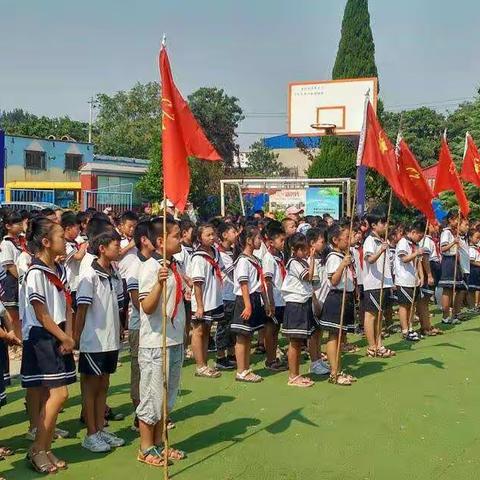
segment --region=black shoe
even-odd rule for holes
[[[225,357],[221,358],[217,358],[216,361],[215,367],[219,370],[232,370],[235,368],[229,360]]]
[[[210,337],[209,340],[208,347],[208,351],[209,353],[216,352],[217,350],[215,342],[213,337]]]
[[[236,368],[237,364],[236,357],[233,355],[228,355],[227,358],[228,361],[233,368]]]

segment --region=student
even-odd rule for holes
[[[66,245],[66,255],[64,260],[64,264],[67,274],[67,279],[72,297],[72,305],[75,312],[76,309],[76,293],[78,288],[80,264],[86,253],[86,249],[89,244],[85,242],[79,245],[76,240],[80,232],[80,227],[78,223],[77,217],[73,212],[67,211],[62,214],[61,221],[61,225],[64,230]]]
[[[130,349],[131,362],[130,379],[130,393],[133,406],[136,411],[140,401],[139,391],[140,373],[138,358],[140,327],[139,281],[139,274],[142,263],[148,260],[152,255],[155,249],[150,239],[152,234],[152,223],[148,220],[138,222],[133,235],[138,254],[132,259],[128,270],[127,283],[127,291],[130,296],[130,300],[128,320],[128,327],[129,333],[128,338]],[[137,430],[139,429],[138,417],[136,415],[132,429]]]
[[[479,245],[480,239],[480,231],[479,227],[471,229],[469,233],[469,242],[470,272],[468,290],[468,304],[471,311],[478,311],[480,304],[480,249]]]
[[[329,229],[327,233],[332,250],[327,256],[326,271],[330,288],[325,298],[320,318],[320,325],[329,332],[326,348],[327,355],[331,370],[329,382],[335,384],[343,386],[350,386],[356,379],[352,376],[339,371],[337,352],[340,337],[340,343],[344,342],[346,332],[354,330],[354,295],[355,287],[352,257],[348,251],[350,232],[348,226],[334,223]],[[340,330],[343,294],[345,288],[345,302],[342,327]],[[342,353],[338,352],[338,356]]]
[[[296,221],[292,219],[287,217],[282,220],[282,227],[285,233],[284,258],[286,263],[290,258],[291,254],[289,242],[290,237],[291,237],[296,233],[297,225]]]
[[[470,226],[468,219],[461,217],[458,224],[459,244],[459,249],[458,258],[464,284],[459,286],[456,290],[456,298],[455,302],[461,307],[456,317],[461,320],[465,317],[460,312],[464,305],[466,305],[467,297],[467,290],[469,281],[470,271],[469,241],[468,234]]]
[[[389,246],[385,239],[385,233],[388,219],[382,214],[372,214],[367,215],[367,220],[370,226],[370,233],[363,245],[363,275],[364,301],[363,307],[365,312],[364,317],[364,329],[368,344],[366,356],[388,358],[395,356],[395,352],[383,346],[381,336],[381,318],[379,322],[379,315],[383,315],[386,310],[391,307],[391,290],[393,286],[393,277],[392,273]]]
[[[326,223],[321,226],[309,229],[306,235],[307,242],[309,247],[314,249],[314,271],[312,281],[314,295],[317,300],[321,297],[322,291],[325,287],[327,280],[325,269],[325,264],[327,253]],[[318,375],[325,375],[330,373],[330,368],[322,357],[321,348],[321,341],[323,333],[318,317],[315,317],[314,330],[309,340],[310,366],[310,373]]]
[[[364,240],[363,236],[364,232],[363,227],[365,226],[360,222],[355,222],[353,225],[352,238],[351,253],[353,257],[355,269],[357,289],[358,311],[359,316],[358,318],[359,324],[357,329],[357,333],[364,334],[364,323],[365,313],[364,302],[365,304],[364,295],[364,281],[363,279],[365,266],[364,265],[364,248],[363,246]]]
[[[193,325],[192,342],[192,348],[197,367],[195,372],[195,376],[207,378],[217,378],[221,376],[220,372],[208,366],[208,346],[212,322],[222,321],[224,316],[222,271],[224,267],[218,250],[215,246],[215,232],[212,224],[203,224],[198,227],[197,237],[199,245],[191,257],[188,274],[193,283],[192,309],[193,315],[192,321]]]
[[[18,338],[21,338],[21,332],[22,328],[18,311],[19,300],[18,291],[18,271],[16,265],[17,259],[22,251],[20,241],[20,235],[23,231],[23,221],[21,216],[15,212],[8,212],[3,219],[3,239],[0,244],[0,262],[4,272],[0,272],[0,280],[3,291],[2,301],[12,320],[15,334]]]
[[[267,251],[263,258],[262,265],[266,283],[269,307],[269,312],[265,319],[264,338],[266,353],[265,367],[273,372],[286,370],[285,362],[277,357],[278,339],[278,335],[283,322],[285,307],[285,302],[281,291],[284,280],[287,274],[283,253],[285,241],[285,234],[281,225],[279,222],[272,221],[268,226],[266,230],[267,246]]]
[[[164,462],[170,460],[180,460],[185,458],[185,452],[169,447],[167,460],[163,449],[163,336],[163,322],[166,321],[166,336],[168,371],[168,413],[173,409],[179,388],[184,348],[185,311],[181,294],[183,287],[183,281],[173,256],[180,251],[180,229],[172,219],[167,218],[166,265],[162,256],[164,249],[163,238],[164,234],[163,218],[153,222],[150,236],[150,240],[155,249],[150,258],[140,264],[139,275],[140,326],[139,345],[140,387],[140,402],[136,410],[140,429],[140,447],[137,457],[139,462],[158,467],[164,466]],[[167,288],[167,319],[163,315],[163,288]]]
[[[75,330],[75,339],[80,349],[79,369],[82,385],[83,414],[86,422],[87,433],[81,445],[92,452],[105,452],[125,444],[124,440],[104,429],[104,420],[110,375],[116,372],[120,345],[120,324],[119,311],[123,302],[123,286],[117,271],[113,268],[112,263],[118,260],[120,251],[120,236],[116,231],[112,230],[97,235],[90,242],[90,246],[96,258],[80,277],[77,293],[77,312]]]
[[[313,293],[312,281],[315,267],[314,259],[315,247],[309,247],[305,235],[296,232],[290,239],[290,246],[292,255],[286,266],[287,273],[281,290],[286,304],[283,323],[282,332],[289,340],[288,357],[288,366],[289,370],[288,385],[299,387],[311,387],[315,383],[310,379],[299,374],[300,355],[304,342],[309,339],[314,329],[314,315],[312,303]]]
[[[76,216],[76,220],[78,225],[79,225],[79,233],[76,239],[76,241],[79,245],[83,243],[88,241],[88,238],[86,233],[87,229],[87,226],[90,220],[91,216],[87,211],[83,212],[78,212]]]
[[[217,228],[217,232],[219,240],[218,248],[222,262],[225,268],[223,275],[223,300],[225,316],[223,320],[218,322],[217,327],[215,341],[217,353],[216,360],[216,368],[220,370],[233,370],[236,366],[236,362],[234,350],[235,344],[235,336],[230,329],[230,324],[232,320],[235,306],[236,297],[234,291],[233,275],[234,265],[234,251],[233,247],[237,239],[237,228],[232,224],[220,223]]]
[[[35,253],[35,257],[23,280],[20,297],[20,311],[22,319],[23,351],[21,369],[22,387],[36,391],[35,397],[39,399],[40,411],[34,440],[27,454],[27,460],[38,473],[54,473],[69,467],[64,460],[60,460],[52,453],[51,448],[58,414],[68,397],[67,385],[76,382],[76,372],[72,352],[75,344],[72,337],[71,300],[66,281],[66,273],[64,267],[56,262],[56,258],[65,254],[65,241],[62,227],[45,218],[33,218],[26,236],[29,250]]]
[[[250,354],[251,342],[254,332],[264,327],[265,321],[265,311],[262,305],[262,295],[265,291],[265,280],[259,260],[252,253],[259,248],[262,240],[260,232],[256,226],[250,225],[244,228],[238,238],[238,246],[241,252],[235,261],[234,276],[234,292],[236,296],[235,307],[230,327],[232,332],[236,335],[235,351],[237,366],[236,381],[254,383],[262,382],[263,378],[253,373],[250,367]],[[264,296],[264,305],[268,306],[268,301]]]
[[[448,212],[446,219],[447,225],[441,233],[440,240],[440,247],[442,256],[441,265],[441,277],[438,285],[442,288],[442,323],[447,324],[457,324],[461,321],[456,317],[460,311],[461,307],[458,295],[456,296],[455,305],[452,305],[453,301],[453,287],[454,283],[457,289],[465,286],[462,272],[458,260],[457,263],[457,268],[455,268],[455,261],[457,257],[457,251],[460,240],[458,236],[458,229],[459,217],[457,211],[452,210]],[[456,279],[453,278],[456,269]]]
[[[425,296],[430,298],[435,295],[436,289],[441,277],[441,254],[438,235],[439,229],[438,223],[434,222],[430,222],[428,225],[428,233],[421,242],[422,247],[428,255],[428,261],[429,267],[433,281],[433,283],[428,285],[424,285],[422,291],[425,295]]]
[[[421,294],[421,286],[424,282],[424,273],[421,267],[421,260],[424,253],[424,249],[417,246],[422,239],[425,231],[425,222],[422,220],[417,220],[410,227],[406,229],[406,236],[400,239],[396,247],[395,264],[395,284],[397,288],[397,295],[399,307],[399,318],[402,331],[402,335],[405,340],[416,342],[420,340],[420,336],[413,329],[410,320],[412,317],[411,308],[415,310],[419,298]]]

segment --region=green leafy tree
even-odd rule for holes
[[[274,152],[264,144],[263,138],[252,144],[247,155],[247,159],[246,174],[253,176],[271,177],[276,176],[285,176],[289,170],[281,164],[278,160],[279,155]]]
[[[150,160],[149,165],[147,170],[135,187],[142,200],[153,202],[160,202],[163,197],[163,175],[162,152],[162,147],[160,130],[155,130],[153,136],[149,153],[147,158]]]

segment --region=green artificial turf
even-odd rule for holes
[[[235,383],[231,372],[216,380],[194,378],[191,362],[184,368],[180,394],[172,417],[178,426],[170,433],[171,443],[188,453],[188,458],[170,467],[171,478],[217,480],[243,479],[288,480],[330,479],[348,480],[387,479],[450,479],[479,478],[480,417],[480,384],[479,365],[480,319],[477,317],[445,331],[445,335],[426,339],[416,344],[401,341],[398,334],[393,336],[385,343],[398,351],[394,359],[366,359],[364,350],[344,357],[344,365],[360,379],[352,388],[329,385],[324,377],[311,389],[300,389],[286,386],[286,373],[272,375],[263,370],[260,357],[255,357],[257,371],[265,376],[264,382],[258,385]],[[65,412],[60,415],[59,426],[74,433],[76,438],[55,441],[56,455],[69,461],[70,470],[58,474],[56,478],[71,479],[162,479],[162,470],[136,462],[138,440],[130,428],[132,416],[120,422],[111,422],[111,429],[127,440],[127,445],[108,454],[93,454],[79,446],[84,433],[78,421],[80,396],[78,382],[70,390],[70,398]],[[0,463],[0,471],[9,479],[40,478],[25,464],[24,455],[30,443],[23,438],[27,428],[23,406],[24,393],[16,381],[8,390],[8,405],[0,411],[0,441],[19,450],[17,454]],[[128,356],[124,356],[124,363],[112,377],[109,404],[117,411],[130,415]],[[350,339],[361,342],[358,336]]]

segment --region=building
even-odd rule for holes
[[[54,138],[42,139],[16,135],[3,135],[0,130],[0,185],[4,187],[3,196],[4,201],[25,201],[50,202],[65,208],[74,203],[85,204],[85,192],[89,192],[91,200],[98,190],[104,194],[108,192],[111,200],[118,200],[118,196],[112,198],[111,194],[120,192],[122,200],[131,207],[139,204],[141,200],[135,193],[134,187],[148,167],[148,160],[120,157],[114,157],[94,154],[94,145],[90,143],[78,142],[66,136],[59,139]]]
[[[274,153],[278,154],[278,160],[284,167],[288,168],[291,177],[307,177],[306,172],[310,164],[309,157],[299,148],[306,148],[310,154],[315,155],[319,152],[321,137],[290,137],[286,134],[267,138],[263,140],[265,146],[271,149]]]

